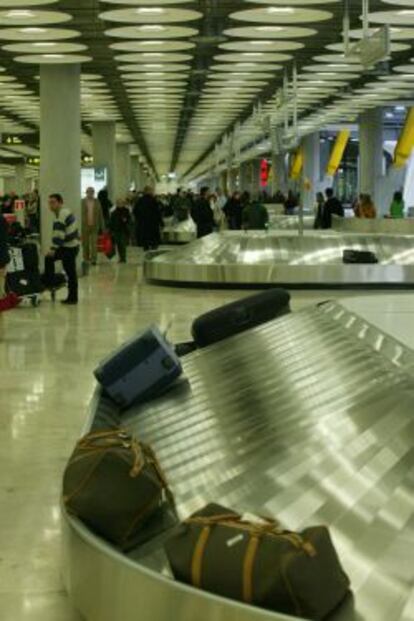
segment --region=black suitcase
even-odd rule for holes
[[[44,288],[39,274],[34,272],[22,271],[16,271],[18,272],[7,273],[6,280],[6,287],[8,291],[16,294],[20,297],[31,296],[38,295],[43,292]]]
[[[27,242],[22,245],[21,249],[22,251],[24,267],[26,272],[39,273],[39,255],[37,246],[35,243]]]
[[[343,252],[343,264],[378,264],[378,259],[374,253],[369,251],[359,251],[351,249],[345,249]]]
[[[284,315],[290,313],[290,295],[285,289],[271,289],[255,295],[247,297],[209,312],[195,320],[192,327],[192,333],[194,341],[199,348],[205,347]]]

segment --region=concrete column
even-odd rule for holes
[[[131,155],[130,160],[131,181],[135,183],[136,190],[138,191],[142,190],[141,175],[141,168],[139,162],[139,155]]]
[[[22,196],[26,192],[27,188],[26,179],[26,164],[23,162],[16,165],[15,169],[16,173],[16,185],[15,190],[18,196]]]
[[[53,216],[48,208],[48,196],[52,193],[61,193],[65,203],[72,211],[80,224],[81,198],[80,164],[81,154],[81,124],[80,101],[80,65],[40,65],[40,161],[41,219],[42,248],[47,251],[50,247],[52,232]]]
[[[278,154],[273,154],[272,158],[273,186],[272,189],[274,195],[278,190],[279,191],[286,195],[288,191],[288,172],[286,162],[286,154],[282,153]]]
[[[305,211],[313,211],[316,199],[316,194],[319,190],[320,178],[320,138],[319,131],[304,137],[303,141],[304,155],[304,163],[302,187],[302,203]]]
[[[108,179],[107,183],[109,196],[113,201],[116,198],[114,196],[116,188],[116,123],[112,121],[97,121],[92,124],[93,151],[94,161],[94,167],[103,167],[107,169]]]
[[[125,196],[129,190],[131,179],[130,164],[131,166],[130,153],[130,147],[128,143],[119,143],[116,147],[116,182],[115,186],[116,190],[116,195],[114,199]]]
[[[383,172],[383,112],[381,108],[375,108],[360,115],[359,124],[360,150],[360,165],[359,192],[370,194],[376,204],[380,198],[379,193],[380,178]]]

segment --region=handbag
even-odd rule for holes
[[[165,547],[173,573],[178,580],[213,593],[282,613],[313,619],[323,619],[341,603],[349,592],[349,580],[341,566],[327,528],[320,526],[309,528],[300,533],[283,530],[276,521],[240,515],[223,507],[212,504],[194,515],[180,525]]]
[[[116,253],[114,247],[114,245],[111,234],[106,232],[99,235],[98,240],[98,251],[104,254],[109,259],[113,258]]]
[[[143,532],[153,515],[167,506],[175,511],[174,500],[156,456],[151,447],[142,443],[121,429],[120,428],[89,433],[78,442],[65,470],[63,482],[63,501],[69,513],[79,518],[97,534],[125,550],[143,542]]]

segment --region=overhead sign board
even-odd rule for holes
[[[389,25],[385,25],[385,26],[375,31],[373,34],[363,38],[356,44],[350,47],[348,56],[359,58],[361,64],[366,68],[370,68],[373,67],[380,62],[387,60],[390,56],[391,47],[390,46],[390,30]]]

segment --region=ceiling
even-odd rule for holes
[[[274,125],[285,123],[285,114],[274,96],[282,86],[285,70],[290,77],[295,62],[299,73],[297,108],[302,133],[376,105],[384,105],[394,98],[409,99],[414,89],[414,66],[411,62],[414,25],[414,0],[370,0],[371,26],[391,25],[392,47],[391,63],[381,68],[381,75],[366,72],[355,60],[345,62],[341,45],[344,2],[316,0],[99,0],[0,0],[0,93],[0,131],[10,141],[0,146],[0,162],[7,165],[38,154],[39,116],[39,63],[82,62],[82,108],[83,148],[86,154],[91,152],[90,125],[94,120],[116,120],[117,139],[134,145],[156,177],[175,172],[180,176],[193,176],[212,163],[219,143],[225,148],[231,131],[236,127],[246,143],[259,133],[266,133],[263,118],[270,118]],[[361,0],[349,0],[352,43],[362,37]],[[11,145],[10,136],[22,135],[21,145]],[[286,104],[293,115],[293,102]]]

